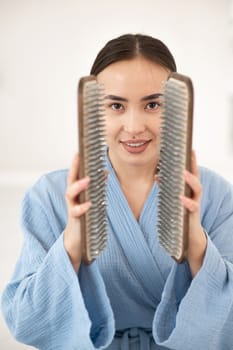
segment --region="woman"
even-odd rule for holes
[[[58,171],[44,176],[28,191],[23,202],[22,221],[25,237],[23,248],[12,279],[6,288],[2,300],[3,309],[9,328],[16,339],[44,350],[57,349],[76,350],[107,349],[141,349],[145,350],[164,349],[189,350],[200,349],[223,350],[232,349],[233,343],[232,327],[233,321],[233,187],[216,174],[204,168],[198,169],[194,152],[192,159],[192,171],[184,174],[185,180],[194,193],[192,198],[181,197],[182,204],[190,211],[189,247],[186,262],[178,265],[159,245],[156,234],[156,205],[158,190],[156,171],[159,159],[159,131],[163,84],[170,72],[176,70],[174,59],[167,47],[157,39],[142,35],[123,35],[107,43],[97,56],[91,71],[104,86],[107,129],[107,140],[106,167],[108,171],[107,183],[108,219],[108,246],[92,265],[86,266],[81,263],[79,217],[89,210],[91,203],[78,204],[77,199],[79,193],[88,187],[89,178],[78,179],[78,154],[74,159],[69,171]]]

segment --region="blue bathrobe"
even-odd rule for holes
[[[77,275],[73,268],[63,244],[63,233],[67,220],[65,197],[67,170],[57,171],[43,176],[27,193],[23,201],[22,214],[22,226],[24,234],[24,244],[13,275],[2,296],[2,310],[10,331],[17,340],[43,350],[92,350],[96,349],[127,350],[155,350],[159,349],[190,350],[233,350],[233,187],[221,177],[209,170],[200,167],[200,173],[203,190],[201,209],[201,223],[207,234],[208,244],[202,268],[193,279],[187,262],[178,264],[160,247],[156,232],[158,186],[155,182],[137,222],[124,196],[113,168],[107,159],[108,176],[107,184],[108,246],[94,263],[88,266],[82,264]]]

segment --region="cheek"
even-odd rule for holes
[[[119,127],[117,127],[116,123],[114,123],[107,118],[106,121],[105,125],[106,127],[106,141],[108,145],[114,140],[112,139],[115,139],[117,134],[118,134]]]
[[[160,120],[161,119],[157,120],[150,124],[150,129],[152,133],[158,137],[159,135],[160,137],[161,128],[161,124]]]

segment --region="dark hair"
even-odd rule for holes
[[[108,66],[113,63],[124,60],[129,60],[139,56],[146,58],[172,71],[176,71],[176,64],[173,56],[167,46],[161,41],[153,37],[147,35],[137,34],[124,34],[107,42],[106,44],[100,51],[96,57],[90,72],[90,74],[96,75],[106,68]]]

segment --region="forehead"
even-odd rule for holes
[[[103,71],[98,74],[97,78],[99,82],[104,84],[104,87],[107,93],[117,94],[121,96],[124,96],[137,93],[140,96],[162,91],[164,82],[167,78],[169,74],[169,71],[160,65],[153,62],[147,59],[141,57],[137,57],[130,60],[125,60],[114,63],[105,68]]]

